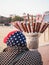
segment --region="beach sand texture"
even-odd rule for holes
[[[0,26],[0,53],[6,46],[5,42],[4,44],[3,41],[4,37],[11,31],[16,30],[17,29],[12,26]]]

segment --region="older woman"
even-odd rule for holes
[[[14,31],[10,32],[4,39],[4,41],[7,45],[7,48],[4,49],[3,52],[0,53],[0,65],[42,65],[42,61],[40,53],[36,50],[30,50],[27,48],[26,39],[23,33],[19,31]]]

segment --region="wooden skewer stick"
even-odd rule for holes
[[[33,33],[35,33],[35,25],[36,25],[34,21],[32,24]]]
[[[22,28],[25,33],[26,31],[26,29],[23,23],[21,23]]]
[[[38,33],[40,29],[41,25],[41,22],[37,22],[36,27],[36,32]]]
[[[29,22],[28,24],[29,32],[31,32],[31,27]]]
[[[24,27],[25,27],[27,33],[29,33],[27,26],[29,24],[24,23]]]
[[[21,31],[22,31],[22,30],[17,22],[15,23],[15,27]]]
[[[48,23],[45,23],[42,28],[40,32],[41,33],[43,33],[49,25]]]

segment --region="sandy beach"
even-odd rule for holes
[[[12,26],[0,26],[0,53],[6,46],[5,42],[4,44],[3,41],[4,38],[10,31],[15,30],[16,30],[16,28]]]

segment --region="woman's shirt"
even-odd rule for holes
[[[36,50],[29,50],[26,48],[21,48],[15,47],[11,48],[9,47],[5,49],[4,50],[1,54],[0,52],[0,65],[42,65],[42,59],[40,53]]]

